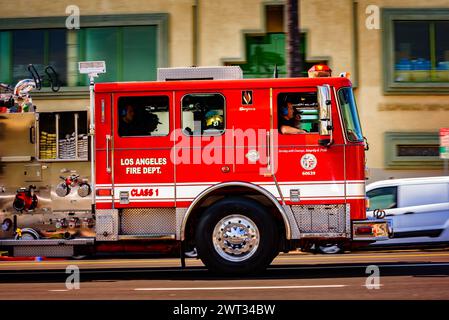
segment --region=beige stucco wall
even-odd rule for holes
[[[397,0],[360,0],[357,13],[358,21],[358,33],[359,42],[358,46],[359,56],[359,86],[357,90],[357,97],[365,134],[369,140],[371,148],[368,152],[368,166],[372,168],[373,174],[382,177],[391,177],[425,175],[436,175],[441,174],[442,170],[434,170],[430,171],[420,170],[405,171],[391,170],[384,172],[378,172],[384,165],[384,132],[391,131],[415,131],[436,132],[441,127],[449,127],[449,109],[441,110],[438,105],[449,105],[449,95],[384,95],[383,90],[383,76],[384,68],[382,60],[382,30],[370,30],[366,28],[365,23],[366,15],[365,10],[368,5],[377,5],[381,7],[404,8],[448,8],[449,4],[448,0],[432,0],[428,1],[414,0],[401,1]],[[383,106],[395,107],[406,106],[412,104],[423,105],[424,110],[411,111],[407,110],[383,111]],[[436,111],[431,108],[436,106]]]
[[[236,60],[245,61],[244,31],[250,31],[263,32],[265,28],[263,13],[262,0],[231,1],[227,0],[220,0],[210,1],[200,0],[199,21],[199,64],[209,66],[221,65],[224,60]],[[284,3],[276,0],[270,3]]]
[[[382,30],[368,30],[365,25],[366,15],[365,10],[368,5],[397,8],[416,8],[449,7],[448,0],[429,0],[424,2],[420,0],[301,0],[300,20],[301,28],[308,33],[307,59],[328,59],[335,75],[347,70],[354,75],[358,66],[358,79],[356,93],[364,132],[370,143],[371,148],[368,152],[368,165],[376,177],[430,174],[441,174],[438,170],[426,172],[422,170],[408,171],[399,170],[391,171],[384,171],[384,133],[388,131],[436,131],[441,127],[449,127],[449,111],[439,110],[428,111],[424,110],[413,111],[407,110],[384,111],[386,105],[393,108],[410,104],[423,105],[424,109],[449,104],[449,95],[384,95],[383,89]],[[76,0],[82,15],[146,13],[169,13],[169,23],[168,64],[173,67],[193,65],[194,61],[192,5],[199,4],[198,37],[198,65],[220,65],[227,60],[245,60],[244,32],[263,32],[265,27],[263,4],[285,3],[281,0],[152,0]],[[64,16],[67,5],[75,4],[73,0],[43,1],[18,0],[14,1],[0,0],[2,9],[2,17]],[[45,107],[57,104],[64,108],[84,106],[88,104],[87,99],[59,100],[53,99],[36,100],[36,103]],[[357,2],[357,44],[355,38],[353,12],[354,2]],[[355,47],[359,56],[355,57]]]
[[[301,29],[307,33],[307,59],[312,60],[323,58],[328,59],[329,64],[333,71],[337,75],[342,72],[354,72],[354,64],[353,47],[354,43],[353,30],[353,8],[351,0],[335,0],[331,1],[325,0],[301,0],[301,4],[300,23]]]
[[[247,33],[251,34],[265,31],[264,4],[285,4],[284,0],[273,0],[269,1],[257,0],[234,1],[224,0],[218,0],[210,1],[200,0],[199,39],[199,65],[220,65],[225,61],[246,61],[245,51],[244,34]],[[352,0],[332,0],[332,10],[329,10],[329,0],[300,0],[300,24],[303,31],[307,32],[307,59],[312,60],[328,59],[335,72],[351,71],[353,67],[353,58],[352,53],[353,43]]]

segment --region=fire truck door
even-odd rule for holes
[[[244,181],[256,183],[265,181],[267,185],[273,182],[273,178],[263,175],[267,166],[267,151],[266,147],[267,135],[270,125],[269,98],[269,89],[245,89],[197,89],[193,91],[183,91],[176,92],[176,138],[175,153],[177,166],[176,171],[176,193],[178,206],[186,206],[202,192],[211,187],[220,183],[235,181]]]
[[[171,92],[152,92],[150,93],[123,93],[113,95],[114,110],[113,119],[114,127],[113,162],[114,184],[114,200],[116,208],[157,207],[175,207],[174,166],[170,159],[170,155],[173,145],[170,136],[173,123],[172,118],[173,112]]]
[[[278,132],[277,147],[273,148],[274,167],[276,175],[283,197],[287,204],[318,204],[323,202],[332,203],[345,201],[345,189],[344,150],[341,134],[337,134],[341,131],[338,119],[338,114],[334,99],[332,101],[332,114],[334,129],[334,143],[329,147],[319,145],[319,108],[317,100],[317,87],[295,89],[287,88],[273,90],[274,128]]]
[[[103,94],[96,94],[95,101],[95,154],[96,200],[96,209],[108,209],[112,208],[112,192],[113,188],[112,173],[112,154],[111,150],[112,144],[112,115],[111,94],[101,93]]]

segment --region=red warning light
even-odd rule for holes
[[[332,70],[326,65],[320,64],[312,66],[308,71],[308,74],[310,78],[325,77],[330,77],[332,73]]]

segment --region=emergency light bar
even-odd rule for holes
[[[312,66],[308,71],[308,74],[309,78],[327,77],[331,77],[332,71],[327,65],[320,64]]]
[[[79,68],[79,73],[84,74],[99,74],[106,73],[106,68],[105,61],[86,61],[84,62],[78,62]]]

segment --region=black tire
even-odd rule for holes
[[[241,197],[229,197],[215,203],[206,210],[199,221],[195,239],[199,257],[210,271],[222,274],[241,274],[256,273],[265,270],[277,254],[279,237],[276,224],[272,216],[264,207],[254,200]],[[238,246],[242,246],[250,251],[238,255],[228,254],[223,250],[216,248],[217,243],[220,238],[216,236],[216,242],[213,241],[214,229],[224,231],[219,226],[227,225],[226,223],[220,224],[224,221],[228,222],[228,217],[234,217],[235,223],[229,223],[229,226],[239,226],[239,217],[243,217],[243,222],[248,218],[251,226],[253,222],[256,228],[242,228],[237,230],[251,230],[245,235],[252,234],[251,231],[258,230],[258,236],[248,236],[249,241],[242,241]],[[253,246],[247,244],[253,243],[251,238],[258,238],[258,244]],[[233,244],[229,242],[223,241],[229,245],[222,245],[234,249]],[[243,259],[240,261],[232,261],[232,259]],[[229,233],[226,233],[225,238],[229,238]]]

